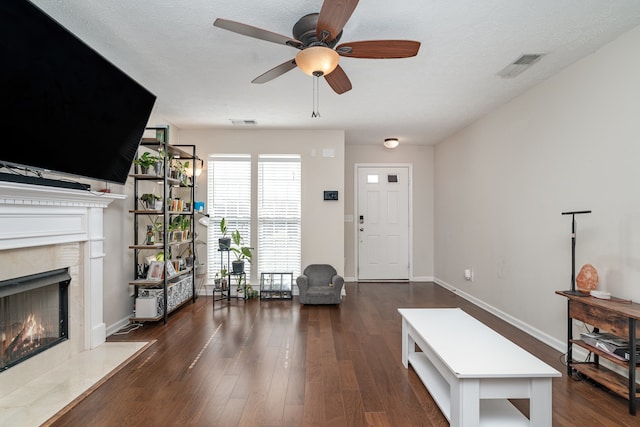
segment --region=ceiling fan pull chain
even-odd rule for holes
[[[314,74],[313,79],[313,111],[311,117],[313,118],[320,117],[319,106],[319,80],[320,76]]]

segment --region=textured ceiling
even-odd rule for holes
[[[179,128],[237,128],[231,120],[255,120],[258,124],[251,129],[344,129],[349,144],[381,143],[387,137],[398,137],[403,144],[434,144],[533,86],[640,24],[640,0],[368,0],[360,2],[344,28],[341,42],[362,40],[409,39],[422,42],[418,56],[404,59],[369,59],[341,58],[340,64],[352,82],[353,89],[341,95],[336,95],[324,81],[320,82],[319,101],[321,118],[311,118],[313,78],[295,69],[265,84],[252,84],[251,80],[268,70],[294,57],[299,50],[230,32],[213,26],[215,18],[225,18],[291,37],[292,26],[303,15],[320,11],[322,0],[135,0],[32,0],[40,7],[157,96],[155,113]],[[504,79],[495,74],[524,53],[545,54],[539,62],[516,78]]]

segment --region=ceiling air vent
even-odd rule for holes
[[[235,119],[231,119],[232,124],[235,126],[253,126],[257,125],[257,122],[254,120],[247,120]]]
[[[511,78],[515,77],[523,72],[538,61],[544,54],[524,54],[500,71],[498,75],[504,78]]]

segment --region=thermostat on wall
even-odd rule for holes
[[[338,191],[324,191],[324,200],[327,201],[327,200],[332,201],[337,201],[338,199]]]

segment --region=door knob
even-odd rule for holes
[[[364,231],[364,228],[362,227],[358,230],[363,231]]]

